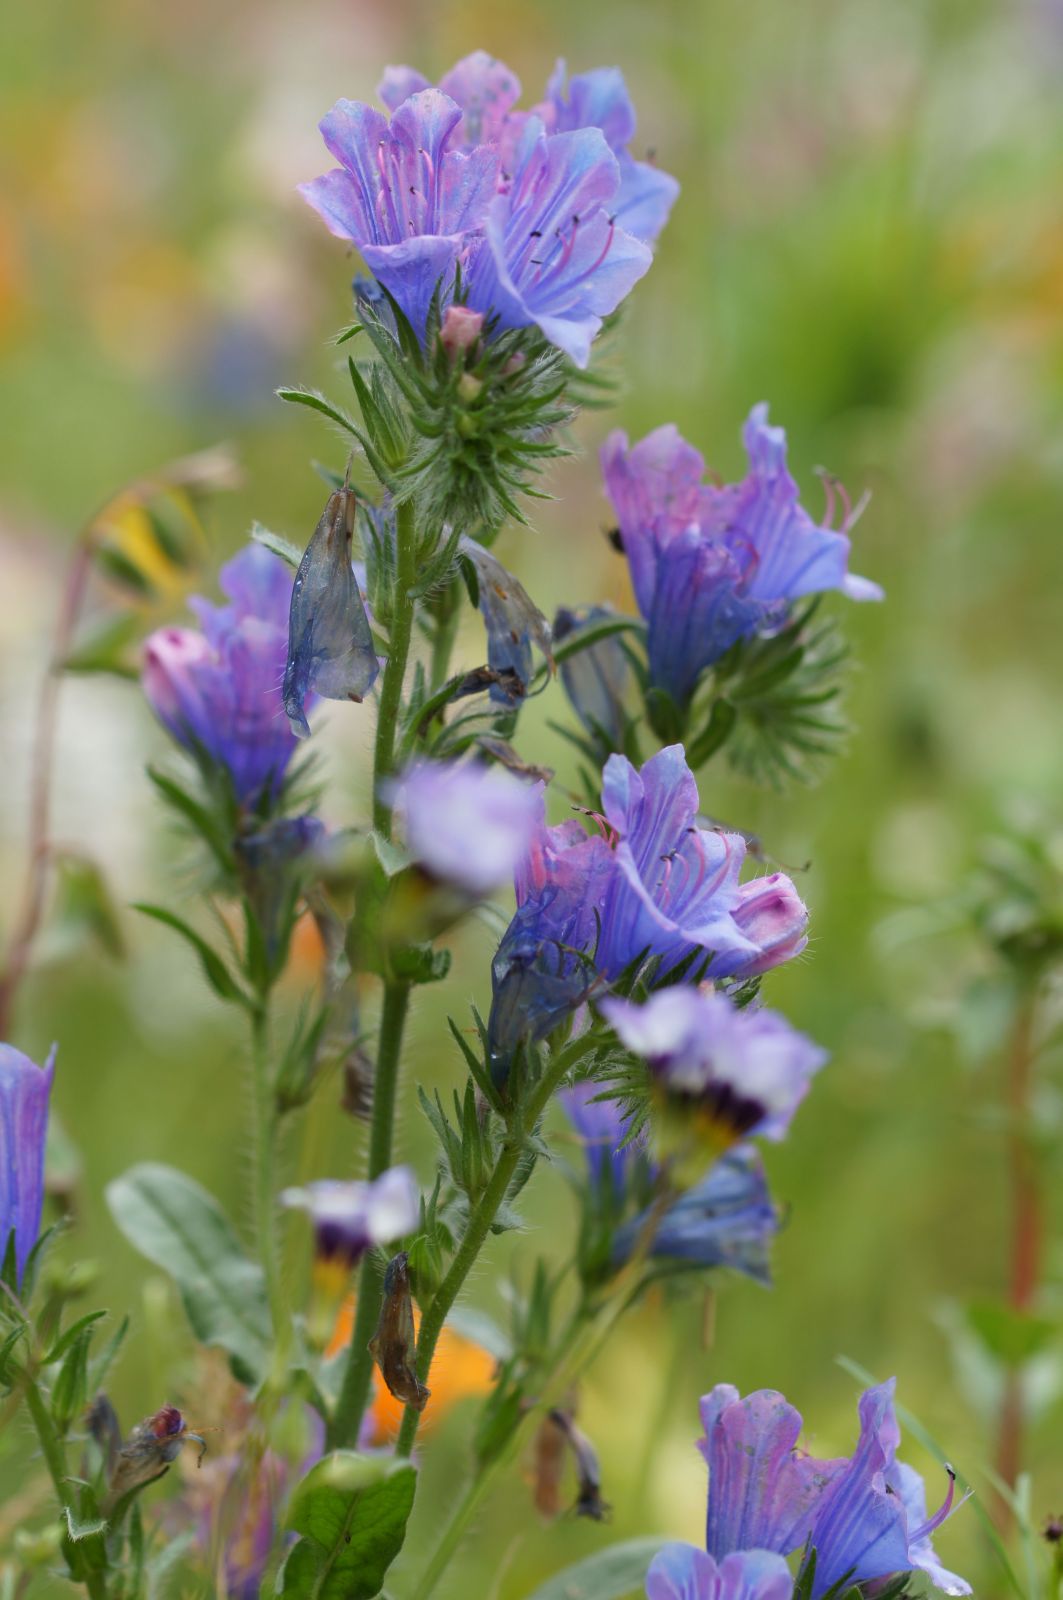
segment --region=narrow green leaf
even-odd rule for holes
[[[199,957],[205,977],[216,994],[224,1000],[250,1006],[249,998],[234,980],[223,960],[204,938],[179,917],[165,908],[137,901],[132,908],[171,928],[190,944]]]
[[[251,538],[284,561],[292,570],[297,570],[302,560],[303,551],[291,541],[265,527],[257,521],[253,521],[250,532]]]
[[[303,1536],[288,1555],[278,1581],[276,1593],[291,1600],[371,1600],[379,1594],[387,1572],[403,1545],[416,1485],[416,1469],[409,1463],[363,1456],[351,1451],[336,1451],[312,1468],[295,1490],[287,1521],[288,1529]]]
[[[144,1162],[110,1184],[105,1192],[114,1220],[129,1242],[153,1263],[168,1273],[179,1287],[192,1330],[204,1344],[220,1345],[230,1356],[235,1373],[246,1382],[255,1382],[266,1368],[271,1336],[262,1269],[246,1257],[231,1225],[211,1195],[183,1173],[161,1164]]]
[[[658,1537],[644,1537],[623,1542],[602,1550],[555,1575],[537,1588],[527,1600],[626,1600],[627,1596],[643,1595],[646,1572],[650,1563],[666,1541]]]
[[[76,1321],[62,1334],[43,1359],[43,1364],[48,1365],[60,1359],[67,1351],[82,1331],[95,1323],[108,1314],[106,1310],[100,1310],[87,1314]]]
[[[108,1526],[107,1520],[103,1518],[96,1518],[83,1520],[68,1506],[63,1508],[69,1537],[76,1542],[105,1533]]]

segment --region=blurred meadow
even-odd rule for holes
[[[199,587],[213,594],[217,566],[259,520],[302,545],[322,509],[314,458],[342,468],[344,447],[317,419],[272,397],[282,381],[343,393],[342,359],[329,337],[348,320],[352,262],[294,192],[325,165],[315,123],[337,96],[370,99],[383,64],[409,61],[433,77],[476,46],[507,60],[533,102],[555,61],[622,67],[639,111],[638,147],[680,177],[683,191],[650,272],[627,306],[614,360],[624,382],[613,412],[586,412],[531,529],[507,530],[498,550],[544,610],[603,596],[630,608],[625,565],[609,548],[595,452],[610,425],[641,434],[672,419],[727,479],[740,475],[740,420],[762,398],[790,434],[792,465],[813,508],[820,464],[872,498],[855,534],[854,568],[886,586],[887,604],[845,611],[853,655],[850,746],[816,787],[764,793],[720,771],[701,785],[706,811],[758,834],[767,857],[796,871],[813,916],[807,955],[766,981],[765,994],[833,1054],[788,1143],[766,1152],[770,1177],[791,1218],[775,1252],[775,1289],[721,1279],[711,1312],[700,1298],[643,1304],[584,1382],[580,1417],[602,1454],[610,1525],[563,1520],[544,1532],[519,1471],[493,1496],[444,1593],[521,1600],[543,1576],[612,1539],[656,1531],[699,1541],[705,1506],[696,1399],[717,1381],[781,1388],[803,1412],[818,1455],[850,1448],[858,1388],[837,1355],[899,1380],[899,1395],[982,1491],[993,1450],[993,1390],[963,1308],[1000,1297],[1008,1275],[1008,1200],[999,1119],[1002,1041],[978,981],[992,964],[969,938],[938,929],[985,836],[1004,819],[1063,811],[1063,539],[1063,5],[1053,0],[590,0],[519,7],[458,0],[187,0],[175,7],[125,0],[41,1],[8,9],[0,54],[0,772],[0,928],[12,923],[24,875],[33,708],[71,544],[84,520],[121,485],[175,457],[227,440],[240,456],[243,486],[214,503]],[[171,1399],[209,1428],[212,1378],[194,1363],[179,1304],[116,1232],[103,1187],[138,1158],[178,1163],[245,1217],[245,1041],[175,940],[127,908],[142,898],[176,904],[195,886],[188,846],[171,831],[142,768],[173,760],[134,683],[84,674],[63,687],[53,835],[103,868],[119,913],[109,952],[70,905],[53,907],[10,1037],[37,1058],[58,1039],[56,1170],[77,1220],[65,1256],[99,1263],[99,1303],[134,1313],[112,1392],[127,1424]],[[496,1242],[472,1287],[473,1301],[503,1319],[507,1282],[527,1277],[539,1251],[559,1260],[577,1216],[561,1170],[540,1171],[528,1195],[529,1230]],[[1063,1508],[1063,1343],[1057,1326],[1031,1374],[1039,1401],[1026,1452],[1035,1518]],[[331,705],[320,737],[329,822],[351,821],[364,805],[369,713]],[[431,1161],[413,1086],[460,1081],[437,994],[419,994],[401,1124],[428,1181]],[[465,1406],[430,1438],[423,1491],[395,1593],[463,1471],[472,1412]],[[293,1172],[353,1173],[364,1126],[337,1112],[337,1085],[291,1137]],[[11,1429],[0,1445],[0,1548],[46,1504]],[[985,1596],[1007,1593],[968,1508],[938,1536],[942,1556]],[[451,1004],[485,1003],[496,925],[482,920],[459,934]],[[575,777],[548,721],[571,718],[555,685],[522,721],[522,753]],[[1063,1311],[1063,1220],[1058,1161],[1047,1156],[1046,1316]],[[310,946],[295,953],[289,1004],[313,974]],[[483,660],[478,618],[468,616],[462,660]],[[144,626],[183,609],[178,591],[144,611]],[[1063,1117],[1059,1089],[1044,1083],[1045,1127]]]

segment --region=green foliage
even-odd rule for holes
[[[527,1600],[625,1600],[629,1597],[643,1594],[646,1571],[665,1541],[659,1538],[650,1537],[633,1539],[614,1544],[566,1568],[535,1589]]]
[[[416,1470],[410,1463],[365,1456],[349,1451],[335,1451],[314,1466],[295,1489],[286,1526],[301,1537],[286,1559],[275,1591],[289,1600],[371,1600],[380,1593],[387,1571],[402,1548],[416,1485]]]
[[[155,1163],[139,1164],[107,1187],[107,1200],[115,1221],[132,1246],[175,1280],[194,1333],[204,1344],[220,1346],[228,1353],[234,1373],[244,1382],[256,1383],[265,1371],[272,1337],[261,1268],[247,1258],[220,1207],[205,1190],[177,1170]]]
[[[224,960],[197,931],[175,914],[164,907],[140,903],[134,905],[134,909],[173,929],[198,955],[203,973],[214,993],[222,1000],[251,1006],[251,998],[232,976]]]

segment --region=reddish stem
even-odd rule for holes
[[[1043,1206],[1036,1151],[1031,1134],[1034,1046],[1033,1042],[1034,998],[1030,994],[1021,999],[1007,1062],[1007,1102],[1009,1114],[1008,1161],[1011,1210],[1008,1305],[1019,1316],[1031,1312],[1040,1281],[1043,1228]],[[1013,1489],[1022,1468],[1024,1394],[1020,1369],[1008,1368],[1000,1411],[996,1469],[1001,1480]],[[1010,1529],[1012,1510],[1003,1498],[998,1496],[997,1521],[1002,1533]]]
[[[17,992],[26,974],[45,905],[51,853],[50,820],[59,695],[64,662],[69,652],[91,569],[92,549],[89,539],[82,537],[74,549],[69,564],[49,660],[39,691],[31,771],[29,833],[27,844],[27,872],[21,907],[15,921],[0,978],[0,1041],[8,1037]]]

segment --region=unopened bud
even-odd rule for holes
[[[453,357],[470,349],[481,337],[484,319],[483,314],[458,305],[450,305],[444,315],[439,336],[440,342],[449,355]]]

